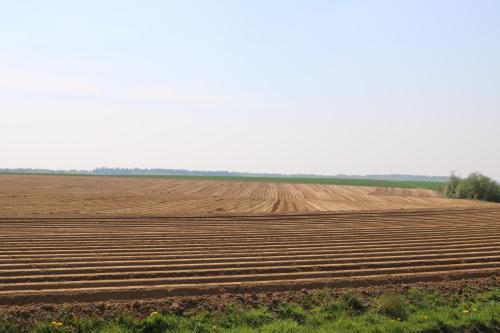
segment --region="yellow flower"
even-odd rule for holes
[[[469,311],[465,309],[461,312],[463,312],[463,314],[465,314],[469,313]]]
[[[57,328],[58,328],[64,324],[61,322],[56,321],[52,321],[51,324],[52,327]]]
[[[159,313],[155,311],[154,311],[150,313],[150,316],[155,316],[159,315]]]

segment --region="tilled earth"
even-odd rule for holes
[[[500,270],[500,209],[493,207],[431,209],[337,213],[283,214],[181,217],[77,218],[0,218],[0,306],[28,306],[40,304],[123,302],[128,304],[142,300],[155,303],[169,299],[188,299],[221,295],[262,295],[327,287],[335,289],[391,287],[431,283],[446,286],[476,280],[494,281]]]
[[[80,217],[97,216],[116,217],[123,216],[130,217],[178,215],[208,215],[262,213],[301,213],[327,211],[430,208],[471,207],[488,206],[477,201],[442,198],[440,193],[425,189],[407,189],[379,188],[364,186],[352,186],[255,182],[139,177],[109,177],[26,175],[5,175],[0,175],[0,217]]]

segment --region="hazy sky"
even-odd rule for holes
[[[500,0],[337,1],[26,1],[4,1],[0,13],[0,167],[91,168],[97,166],[154,167],[265,172],[336,174],[396,173],[446,175],[452,170],[463,175],[476,169],[500,180]]]

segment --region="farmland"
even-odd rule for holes
[[[434,190],[439,190],[443,188],[444,183],[440,181],[412,180],[391,180],[379,179],[357,178],[322,177],[312,176],[308,177],[298,176],[225,176],[199,175],[173,175],[151,174],[144,174],[140,175],[128,174],[121,175],[113,174],[108,175],[87,173],[73,173],[69,172],[59,173],[57,171],[49,172],[39,171],[35,172],[23,171],[19,171],[8,169],[0,170],[0,174],[8,175],[61,176],[100,177],[126,177],[145,178],[168,179],[191,180],[235,181],[240,182],[255,182],[278,183],[305,184],[340,185],[357,186],[387,187],[402,188],[420,188]]]
[[[0,175],[0,216],[46,216],[144,216],[238,214],[261,213],[287,213],[329,211],[365,210],[413,208],[468,207],[480,205],[477,201],[457,200],[442,198],[440,193],[430,189],[400,189],[385,187],[314,184],[304,184],[218,180],[142,177],[51,176],[28,175]]]
[[[33,302],[67,302],[100,301],[111,299],[125,300],[220,293],[261,292],[326,287],[340,288],[488,277],[494,276],[500,271],[500,210],[496,208],[457,209],[443,209],[348,213],[208,217],[136,218],[5,218],[1,220],[2,226],[0,252],[0,304],[21,304]]]
[[[112,308],[140,302],[156,307],[163,305],[167,312],[179,299],[189,306],[209,297],[225,297],[243,295],[244,303],[256,304],[256,299],[269,296],[271,303],[281,298],[281,293],[301,293],[305,290],[373,290],[429,284],[444,289],[460,288],[464,285],[498,285],[496,277],[500,271],[500,205],[470,200],[447,199],[433,189],[270,182],[142,177],[120,177],[0,175],[0,312],[18,319],[20,307],[37,314],[40,309],[55,309],[82,304],[99,309],[103,303]],[[497,306],[488,307],[487,314]]]

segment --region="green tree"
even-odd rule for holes
[[[453,174],[451,175],[449,180],[445,187],[444,192],[445,196],[450,198],[467,199],[482,200],[487,201],[500,202],[500,189],[498,184],[492,179],[478,172],[475,172],[470,174],[467,178],[463,179]]]

